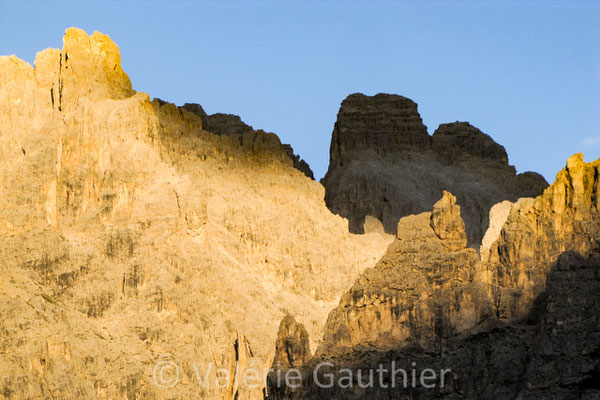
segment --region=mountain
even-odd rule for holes
[[[12,55],[0,58],[0,398],[11,399],[439,399],[597,399],[600,395],[600,319],[600,160],[585,163],[581,154],[573,155],[550,186],[536,173],[516,174],[503,147],[467,122],[443,124],[429,137],[413,101],[397,95],[350,95],[342,104],[332,139],[330,168],[322,184],[314,180],[308,165],[273,133],[253,128],[233,114],[207,114],[198,103],[179,106],[134,90],[121,65],[120,51],[107,35],[68,28],[61,49],[41,50],[32,66]],[[362,384],[366,375],[380,367],[388,371],[371,386]],[[335,377],[335,384],[325,388],[314,380]],[[388,374],[394,368],[402,380]]]
[[[490,253],[483,258],[467,246],[461,208],[452,194],[445,192],[432,211],[399,219],[395,241],[375,267],[366,270],[330,314],[326,325],[324,339],[312,357],[305,356],[296,368],[302,371],[302,386],[298,388],[278,387],[270,374],[271,399],[409,399],[594,399],[600,397],[600,336],[598,332],[600,297],[600,160],[585,164],[581,153],[570,157],[554,183],[536,198],[522,198],[511,206],[490,247],[481,251]],[[382,380],[369,386],[368,373],[375,374],[379,367],[386,371]],[[391,376],[393,369],[409,371],[409,377]],[[429,377],[437,376],[437,381],[419,379],[426,370]],[[411,385],[410,370],[416,370],[418,378]],[[343,383],[324,387],[328,379]],[[332,369],[322,369],[324,363],[331,363]]]
[[[243,135],[254,130],[252,127],[243,122],[239,116],[232,114],[217,113],[208,115],[204,110],[201,105],[194,103],[185,103],[182,108],[195,114],[201,118],[204,129],[218,135],[233,135],[237,136],[242,140]],[[310,167],[299,155],[295,154],[293,148],[288,144],[283,144],[283,148],[288,156],[293,162],[294,167],[302,172],[308,177],[314,180],[314,175]]]
[[[388,94],[369,96],[357,93],[349,96],[342,102],[332,134],[329,168],[322,182],[326,189],[326,202],[331,211],[348,219],[350,232],[363,233],[365,217],[373,217],[379,220],[387,233],[395,234],[398,221],[401,217],[428,211],[439,198],[443,190],[453,193],[462,207],[469,245],[478,247],[489,224],[488,218],[490,207],[503,200],[515,201],[521,197],[537,196],[548,184],[542,176],[532,172],[517,174],[515,168],[509,165],[506,150],[490,137],[465,121],[440,125],[430,137],[417,109],[417,104],[405,97]]]
[[[262,398],[262,385],[253,389],[221,377],[249,362],[261,372],[271,364],[280,319],[292,312],[314,338],[320,336],[328,313],[341,294],[364,269],[375,264],[392,239],[381,234],[354,235],[347,232],[347,222],[325,208],[323,187],[293,167],[294,161],[275,134],[250,129],[234,135],[204,130],[202,118],[192,112],[133,90],[129,78],[122,69],[119,50],[107,35],[67,29],[62,50],[48,49],[37,54],[34,68],[14,56],[0,57],[0,248],[2,255],[0,293],[0,397],[17,398]],[[172,363],[169,378],[179,378],[175,387],[158,387],[156,379],[167,378],[155,366]],[[196,367],[203,379],[208,370],[208,384],[202,387],[196,377]],[[215,382],[220,376],[225,382],[218,388]]]

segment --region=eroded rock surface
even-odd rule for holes
[[[163,399],[176,398],[263,399],[262,384],[252,389],[224,376],[251,365],[261,372],[271,366],[280,320],[291,313],[313,338],[320,338],[327,314],[359,274],[378,260],[390,241],[378,234],[362,236],[348,234],[346,221],[325,208],[323,187],[298,171],[276,135],[254,130],[238,135],[217,135],[204,130],[202,118],[190,111],[134,91],[121,66],[118,48],[107,36],[69,28],[65,34],[63,50],[47,49],[37,54],[35,68],[13,56],[0,58],[0,270],[0,396],[12,399],[35,398]],[[154,369],[162,362],[176,363],[165,375]],[[203,380],[208,370],[206,386],[198,384],[196,366]]]
[[[372,96],[352,94],[342,102],[332,135],[329,170],[322,181],[326,189],[326,203],[333,212],[349,219],[351,232],[361,233],[366,215],[380,219],[387,233],[396,233],[397,222],[401,217],[428,211],[439,198],[443,190],[453,193],[462,209],[469,243],[472,247],[478,247],[489,224],[489,211],[493,205],[503,200],[515,201],[519,198],[537,196],[548,185],[542,176],[532,172],[517,174],[514,168],[508,164],[508,157],[504,148],[478,129],[465,122],[442,124],[430,137],[418,112],[416,103],[402,96],[383,94]]]
[[[333,134],[331,167],[326,178],[328,205],[351,218],[351,228],[369,232],[363,235],[348,234],[347,221],[328,212],[323,186],[303,175],[301,160],[274,134],[250,128],[234,115],[205,116],[200,106],[178,107],[134,90],[120,63],[118,47],[105,35],[68,29],[62,50],[48,49],[37,54],[35,68],[13,56],[0,58],[0,365],[0,396],[10,399],[37,398],[161,399],[165,398],[264,399],[263,376],[256,388],[242,384],[239,374],[250,368],[261,371],[278,364],[287,369],[300,368],[304,376],[300,388],[269,386],[269,398],[332,399],[599,399],[600,339],[598,333],[600,297],[600,161],[585,164],[581,155],[571,157],[553,185],[534,198],[546,183],[536,173],[515,174],[502,147],[466,122],[443,125],[430,138],[412,101],[398,96],[350,96],[343,105]],[[309,381],[316,364],[326,359],[351,370],[377,368],[379,364],[452,370],[443,388],[400,390],[378,386],[322,389]],[[491,205],[504,198],[515,202],[495,209]],[[481,254],[471,247],[485,236]],[[397,234],[392,244],[383,229]],[[490,207],[492,224],[486,231]]]
[[[280,325],[276,345],[275,355],[273,365],[286,368],[298,368],[304,365],[311,357],[310,346],[308,333],[302,324],[298,323],[293,316],[288,315],[284,317]]]
[[[355,348],[347,352],[325,353],[313,358],[302,369],[302,386],[293,390],[285,387],[272,391],[270,399],[423,399],[496,399],[500,400],[597,399],[600,395],[600,335],[597,328],[600,315],[596,310],[600,305],[600,257],[596,254],[586,257],[574,252],[565,252],[553,263],[548,276],[547,286],[527,324],[516,324],[501,320],[490,321],[486,327],[449,338],[442,352],[434,353],[408,346],[385,350],[375,346]],[[420,383],[420,374],[425,368],[435,371],[437,379],[425,381],[429,388]],[[374,385],[359,387],[359,370],[362,371],[362,384],[369,383],[369,370],[374,371]],[[391,371],[399,369],[408,371],[407,379],[399,373],[392,388]],[[334,368],[319,367],[316,381],[313,372],[318,365],[325,362],[333,364]],[[348,370],[352,372],[353,384],[343,387],[347,382]],[[416,386],[412,386],[412,370],[416,370]],[[383,368],[384,380],[379,380],[378,368]],[[330,387],[323,385],[331,379],[336,383]],[[443,388],[440,379],[443,373]]]
[[[489,226],[482,240],[482,243],[480,249],[480,255],[485,262],[489,256],[490,249],[493,244],[500,236],[501,230],[504,225],[514,203],[506,200],[496,204],[490,209],[489,220]]]
[[[475,280],[480,264],[477,252],[467,246],[464,224],[460,216],[460,208],[452,194],[445,192],[442,198],[434,206],[434,212],[405,217],[399,221],[396,240],[376,266],[365,271],[352,289],[343,296],[339,305],[329,316],[324,338],[325,344],[319,349],[320,353],[344,351],[359,346],[374,347],[387,350],[407,346],[413,346],[429,351],[442,351],[445,341],[450,337],[471,328],[485,320],[492,314],[492,306],[485,287]]]
[[[600,182],[600,160],[586,164],[581,154],[575,154],[542,195],[500,205],[493,214],[499,213],[496,223],[504,221],[501,228],[493,227],[487,236],[492,243],[485,247],[489,253],[481,259],[474,249],[466,248],[460,208],[448,192],[433,206],[433,212],[404,217],[399,221],[396,239],[376,266],[366,270],[329,315],[323,342],[311,360],[302,367],[302,386],[294,389],[273,390],[272,399],[385,399],[595,399],[600,397],[600,333],[598,328],[600,297],[600,209],[598,205]],[[440,376],[442,370],[451,369],[444,385],[426,387],[417,380],[416,386],[401,375],[392,388],[390,376],[365,387],[359,384],[359,370],[365,376],[381,367],[389,371],[395,367],[407,371],[431,368]],[[332,376],[336,383],[327,388],[323,384]],[[324,361],[333,364],[334,368],[321,368]],[[344,379],[352,371],[351,385]]]
[[[201,105],[194,103],[186,103],[181,107],[199,116],[202,121],[204,129],[212,133],[220,135],[242,135],[247,132],[255,130],[252,127],[243,122],[239,116],[232,114],[217,113],[208,115],[204,110]]]
[[[586,256],[600,247],[600,160],[585,164],[582,154],[576,154],[568,159],[566,167],[557,174],[556,181],[545,190],[543,194],[534,199],[522,199],[514,204],[511,209],[498,239],[491,247],[485,268],[494,290],[494,296],[501,305],[500,312],[502,316],[509,318],[518,318],[528,313],[534,301],[544,289],[549,269],[562,252],[572,250]]]
[[[210,115],[205,112],[201,105],[194,103],[185,103],[182,108],[195,114],[201,118],[203,124],[203,128],[208,131],[220,135],[236,135],[242,138],[244,134],[255,131],[252,127],[243,122],[239,116],[232,114],[215,113]],[[299,155],[295,154],[293,148],[288,144],[284,144],[283,147],[285,152],[293,162],[293,166],[305,174],[309,178],[314,179],[314,175],[310,167]]]

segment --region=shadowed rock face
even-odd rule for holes
[[[463,161],[460,159],[471,156],[480,158],[482,162],[497,163],[501,165],[508,165],[508,156],[503,146],[499,145],[489,136],[467,122],[457,122],[453,123],[440,124],[438,128],[434,133],[431,139],[431,147],[444,162],[447,165],[459,164]]]
[[[409,151],[414,147],[425,148],[429,146],[430,138],[417,110],[417,104],[405,97],[396,95],[380,94],[371,97],[357,93],[349,96],[343,101],[333,131],[330,152],[330,165],[343,166],[350,163],[358,157],[365,158],[364,152],[376,158],[391,154]]]
[[[387,350],[377,346],[354,347],[351,351],[319,353],[302,368],[302,386],[295,389],[271,386],[270,399],[354,399],[377,400],[381,399],[508,400],[520,399],[535,400],[557,399],[562,400],[579,399],[590,400],[600,398],[600,337],[598,333],[600,298],[600,258],[598,254],[587,257],[569,251],[560,255],[550,268],[546,287],[526,323],[517,324],[495,319],[478,329],[448,338],[441,351],[433,352],[409,345]],[[359,388],[357,377],[361,369],[363,377],[379,368],[385,368],[384,380],[379,381],[378,373],[374,371],[374,384],[369,387]],[[314,376],[315,366],[327,361],[336,367],[331,370],[321,367],[317,372],[318,382],[327,382],[327,373],[333,373],[336,384],[329,388],[317,385]],[[391,369],[417,370],[417,385],[412,387],[410,374],[405,380],[400,373],[395,381],[391,379]],[[420,373],[427,368],[435,371],[438,380],[426,382],[436,387],[424,387],[419,380]],[[347,374],[342,369],[349,369],[354,379],[351,387],[341,387],[339,379]],[[443,388],[440,379],[443,370],[450,370],[444,376]]]
[[[274,390],[272,399],[379,399],[383,398],[400,399],[593,399],[600,398],[600,335],[598,331],[600,296],[600,160],[585,164],[580,153],[569,159],[555,181],[540,196],[503,204],[491,214],[501,214],[495,223],[502,223],[502,228],[492,227],[482,257],[466,246],[462,211],[451,194],[446,191],[430,212],[400,218],[396,239],[376,266],[365,271],[329,316],[323,341],[310,361],[302,368],[303,384],[302,388]],[[316,385],[312,374],[323,361],[333,362],[340,378],[340,369],[349,368],[357,376],[358,370],[375,370],[382,364],[390,371],[392,360],[398,367],[410,370],[413,362],[424,368],[453,370],[444,387],[404,389],[399,386],[393,389],[377,383],[369,388],[360,388],[356,381],[351,388],[338,385],[328,389]],[[330,371],[316,371],[322,375]]]
[[[481,249],[484,257],[468,246],[488,203],[515,188],[516,193],[541,184],[536,173],[515,175],[501,146],[467,123],[444,124],[429,138],[412,101],[398,96],[350,96],[333,135],[331,186],[349,180],[350,193],[340,185],[341,196],[382,212],[365,215],[368,234],[351,235],[344,220],[325,208],[323,186],[297,172],[299,160],[274,134],[252,129],[234,115],[205,116],[200,106],[178,107],[135,91],[121,66],[118,48],[106,35],[68,29],[62,50],[48,48],[37,55],[34,68],[13,56],[0,59],[0,393],[4,398],[145,398],[263,399],[263,387],[242,386],[239,379],[227,379],[224,386],[215,387],[218,369],[231,375],[250,367],[262,370],[273,364],[311,374],[317,361],[328,360],[355,370],[398,360],[398,366],[409,370],[413,361],[424,367],[453,369],[443,390],[321,389],[309,383],[290,391],[269,385],[269,398],[333,399],[598,399],[600,370],[600,296],[600,161],[585,164],[581,155],[574,155],[541,196],[505,204],[491,212],[494,225]],[[160,385],[154,367],[164,360],[178,364],[181,380],[168,389]],[[372,215],[393,224],[396,237],[392,245]],[[394,212],[423,206],[432,203],[424,212],[394,220]],[[196,372],[203,374],[212,363],[208,387],[199,387]],[[398,193],[409,196],[405,203],[394,203]],[[443,189],[450,185],[459,191],[456,196]]]
[[[304,173],[308,177],[314,180],[314,175],[308,163],[302,159],[301,159],[299,155],[295,154],[293,148],[288,144],[283,144],[284,151],[293,162],[293,167]]]
[[[372,346],[382,349],[391,349],[411,345],[429,351],[440,351],[446,340],[453,335],[466,331],[489,317],[493,311],[484,285],[476,281],[479,264],[477,251],[467,247],[464,224],[460,216],[460,209],[451,193],[444,192],[444,196],[434,206],[433,212],[405,217],[399,221],[396,240],[376,266],[365,271],[353,287],[342,298],[340,304],[329,316],[324,338],[324,345],[319,349],[320,353],[350,349],[356,346]]]
[[[395,233],[398,220],[403,216],[429,211],[445,189],[452,192],[461,206],[469,243],[473,248],[479,245],[489,223],[488,214],[492,205],[503,200],[514,201],[521,197],[537,196],[548,185],[541,175],[530,172],[519,174],[509,164],[505,149],[479,130],[466,122],[443,124],[430,137],[419,115],[416,103],[402,96],[383,94],[372,96],[352,94],[342,102],[332,135],[329,170],[322,181],[326,189],[326,202],[331,211],[349,219],[350,232],[362,233],[366,215],[380,219],[387,233]]]
[[[303,325],[297,322],[293,316],[287,315],[281,322],[276,343],[276,347],[273,365],[275,367],[294,368],[298,368],[304,365],[311,357],[308,333]]]
[[[181,107],[199,116],[203,123],[203,128],[208,131],[220,135],[226,134],[229,135],[242,135],[249,131],[253,131],[253,127],[244,123],[239,116],[232,114],[217,113],[208,115],[203,109],[201,105],[193,103],[186,103]]]
[[[201,105],[193,103],[185,103],[182,108],[199,116],[202,121],[204,129],[212,133],[219,135],[232,135],[242,137],[245,133],[254,132],[253,128],[242,121],[238,115],[218,113],[208,115],[203,109]],[[293,162],[293,167],[302,172],[308,177],[314,180],[314,175],[310,167],[300,156],[295,154],[293,148],[288,144],[283,144],[284,151]]]

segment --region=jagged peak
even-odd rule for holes
[[[466,121],[459,121],[441,124],[430,137],[418,111],[418,104],[407,97],[395,94],[381,93],[371,96],[360,93],[354,93],[347,96],[341,103],[331,142],[331,163],[342,163],[353,158],[351,153],[357,151],[368,151],[378,155],[411,152],[423,152],[432,149],[446,163],[453,164],[461,160],[463,155],[472,155],[483,159],[508,165],[508,156],[505,148],[479,129]]]
[[[240,116],[234,114],[222,113],[207,114],[200,104],[192,103],[185,103],[181,108],[193,113],[200,117],[203,123],[204,129],[212,133],[220,135],[242,135],[247,132],[254,130],[253,127],[245,123]]]
[[[476,127],[465,121],[456,121],[456,122],[440,124],[432,136],[432,148],[442,157],[452,159],[464,154],[468,154],[474,156],[508,165],[508,156],[505,148],[501,145],[494,141],[492,137],[486,134]]]
[[[94,97],[120,99],[131,97],[134,93],[129,76],[122,70],[120,52],[118,47],[109,36],[96,31],[90,36],[84,30],[77,28],[68,28],[63,38],[63,46],[62,50],[49,48],[37,53],[34,65],[34,70],[38,85],[43,89],[52,90],[52,95],[58,103],[57,107],[64,111],[65,104],[83,97]]]
[[[567,159],[566,165],[568,169],[576,169],[581,167],[585,164],[584,157],[583,153],[576,153]]]
[[[557,214],[562,215],[562,213],[571,209],[587,209],[590,204],[595,205],[596,209],[600,210],[600,158],[587,164],[582,153],[577,153],[567,159],[565,167],[557,173],[556,179],[536,200],[536,208],[542,208],[544,204],[549,205]]]
[[[202,119],[203,129],[218,135],[235,135],[242,136],[246,133],[255,131],[253,127],[245,123],[238,115],[226,113],[221,113],[207,114],[201,105],[196,103],[185,103],[181,108],[186,110],[196,115]],[[291,145],[287,144],[282,144],[283,149],[286,154],[292,161],[294,167],[305,174],[309,178],[314,180],[314,175],[308,163],[295,153]],[[262,132],[261,129],[257,131]]]
[[[464,221],[461,217],[460,211],[460,207],[456,202],[456,197],[449,192],[444,190],[442,197],[439,201],[434,204],[430,220],[430,225],[438,237],[442,240],[445,247],[452,251],[456,251],[467,247],[467,240]]]
[[[598,176],[600,172],[600,159],[589,163],[585,163],[583,153],[576,153],[567,159],[565,168],[558,172],[555,181],[545,189],[543,193],[534,198],[526,197],[519,198],[516,202],[503,201],[494,205],[490,211],[490,224],[482,243],[480,252],[483,261],[488,259],[489,251],[493,248],[493,244],[500,236],[500,232],[511,213],[513,220],[532,209],[540,213],[546,210],[552,210],[554,216],[558,219],[565,217],[576,209],[596,209],[600,212],[600,180]],[[518,175],[523,176],[529,174],[539,175],[537,173],[526,172]]]

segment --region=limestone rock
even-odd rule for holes
[[[287,315],[282,320],[279,329],[276,345],[274,361],[274,366],[286,368],[298,368],[303,366],[311,357],[309,338],[308,334],[303,325],[298,323],[293,316]]]
[[[385,231],[382,224],[377,218],[367,215],[365,218],[365,222],[363,226],[363,229],[364,233],[377,233],[381,235],[386,235]]]
[[[524,398],[539,399],[548,398],[562,389],[564,398],[587,393],[589,397],[600,396],[600,359],[598,351],[600,347],[600,335],[598,328],[600,321],[598,310],[600,306],[600,253],[597,248],[594,254],[586,258],[573,250],[562,253],[551,267],[548,275],[544,292],[538,297],[535,310],[540,314],[531,316],[536,320],[536,334],[530,345],[530,356],[526,376],[526,386],[530,393]]]
[[[417,110],[417,104],[405,97],[395,95],[381,94],[371,97],[358,93],[350,95],[343,101],[333,130],[330,153],[330,164],[334,166],[343,166],[351,162],[357,155],[362,156],[361,152],[367,152],[374,157],[381,157],[385,155],[409,150],[413,147],[427,147],[431,140]]]
[[[482,261],[486,261],[489,255],[489,252],[492,245],[499,237],[502,229],[510,212],[513,203],[509,201],[504,201],[495,205],[490,209],[489,220],[490,221],[489,226],[482,240],[482,244],[480,248],[480,253]]]
[[[480,266],[476,250],[467,248],[463,222],[460,217],[460,209],[451,193],[445,192],[432,213],[426,213],[402,218],[398,225],[397,238],[376,266],[365,271],[350,291],[343,296],[338,307],[330,315],[326,327],[323,346],[317,350],[321,354],[331,352],[335,353],[358,347],[374,347],[384,350],[407,346],[414,346],[430,351],[442,351],[446,340],[456,334],[471,328],[491,315],[492,309],[485,288],[475,282],[477,270]]]
[[[566,167],[557,174],[556,181],[545,190],[543,194],[534,199],[522,199],[513,205],[502,229],[499,238],[491,247],[486,268],[491,277],[495,297],[499,303],[501,315],[510,318],[523,317],[531,307],[534,301],[544,289],[549,269],[563,251],[575,251],[585,256],[599,248],[600,228],[600,159],[590,163],[584,163],[582,154],[576,154],[568,159]]]
[[[431,146],[439,156],[444,158],[445,163],[450,164],[460,164],[462,160],[458,158],[469,156],[473,156],[484,162],[497,163],[501,165],[508,165],[508,156],[503,146],[499,145],[489,136],[467,122],[458,122],[452,123],[440,124],[438,128],[434,133],[431,139]]]
[[[536,198],[523,198],[514,203],[500,203],[492,209],[493,226],[485,237],[489,255],[480,261],[473,249],[459,248],[444,247],[444,239],[463,231],[456,214],[461,212],[449,192],[434,206],[434,212],[405,217],[399,221],[397,238],[377,265],[366,270],[329,316],[324,338],[315,355],[302,369],[303,388],[292,392],[275,390],[270,398],[277,399],[378,399],[382,398],[457,399],[594,399],[600,396],[598,381],[600,374],[600,336],[598,332],[600,296],[600,219],[598,201],[600,160],[587,164],[580,153],[568,159],[566,168],[559,173],[555,182]],[[451,374],[443,387],[403,386],[399,380],[393,388],[389,377],[370,386],[353,385],[324,387],[315,384],[316,367],[325,361],[333,364],[335,381],[348,369],[357,377],[359,371],[399,368],[409,371],[414,368],[449,369]]]
[[[390,242],[380,235],[349,235],[346,222],[325,208],[323,186],[299,173],[276,135],[256,130],[239,135],[218,135],[208,132],[197,114],[132,90],[129,79],[121,69],[118,47],[105,35],[68,29],[62,50],[50,49],[38,53],[34,68],[13,56],[0,58],[0,255],[0,396],[15,398],[176,398],[263,399],[262,385],[249,389],[232,378],[219,388],[215,380],[227,372],[231,378],[249,365],[262,372],[271,366],[280,320],[287,314],[295,315],[314,341],[321,337],[328,311],[364,269],[375,264]],[[156,366],[163,362],[175,363],[180,381],[169,387],[157,385]],[[202,377],[212,364],[206,387],[199,386],[195,366]]]
[[[202,120],[204,129],[215,134],[242,135],[249,131],[253,131],[252,127],[244,123],[239,116],[231,114],[217,113],[208,115],[199,104],[191,103],[186,103],[181,107],[199,116]]]
[[[214,399],[345,398],[495,399],[599,398],[598,315],[600,283],[600,160],[586,164],[581,154],[571,157],[552,185],[532,199],[546,183],[536,173],[515,174],[502,147],[467,123],[446,124],[429,137],[413,102],[403,97],[351,95],[343,104],[335,128],[326,189],[297,171],[306,167],[275,134],[251,129],[238,118],[220,114],[211,119],[198,105],[177,106],[134,91],[120,64],[119,48],[106,36],[68,29],[62,50],[48,49],[37,54],[34,68],[13,56],[0,58],[0,332],[0,395],[9,398],[200,398]],[[410,370],[414,359],[421,366],[453,369],[445,389],[319,388],[307,381],[296,390],[242,386],[239,373],[250,367],[263,371],[278,363],[283,368],[300,368],[306,378],[323,359],[355,370],[393,361]],[[345,219],[330,213],[323,200],[351,216],[351,227],[365,228],[365,235],[349,234]],[[515,202],[493,208],[481,256],[471,247],[484,235],[491,206],[504,198]],[[392,244],[374,218],[396,234]],[[172,375],[157,371],[164,362],[170,363]],[[206,386],[199,386],[198,377],[208,370]]]
[[[434,204],[433,210],[431,215],[430,226],[441,240],[445,247],[452,251],[458,251],[467,247],[467,240],[465,230],[465,226],[460,213],[460,207],[456,203],[456,198],[450,193],[444,190],[443,196],[438,202]]]
[[[297,390],[302,385],[298,378],[298,371],[310,360],[311,356],[309,344],[308,333],[302,324],[297,323],[294,317],[287,315],[281,322],[276,345],[275,355],[272,367],[266,377],[265,398],[271,399],[267,397],[267,393],[276,394],[281,397],[293,397]]]
[[[288,156],[293,162],[293,167],[304,173],[308,177],[314,180],[314,176],[313,172],[307,162],[301,159],[299,155],[295,154],[293,148],[288,144],[283,144],[284,150]]]
[[[541,175],[531,172],[516,174],[514,167],[509,165],[505,149],[479,130],[465,122],[441,124],[432,136],[428,135],[414,102],[402,96],[383,94],[372,96],[353,94],[342,102],[332,136],[329,168],[322,182],[326,189],[326,202],[331,211],[348,219],[351,232],[362,233],[365,216],[369,215],[379,219],[388,233],[395,234],[398,221],[401,217],[431,210],[443,189],[454,193],[463,211],[469,245],[477,249],[489,224],[489,210],[495,204],[504,200],[516,201],[520,197],[538,196],[548,184]]]
[[[199,116],[202,120],[204,129],[210,132],[220,135],[233,135],[242,137],[246,134],[255,132],[253,128],[242,121],[238,115],[217,113],[208,115],[203,109],[201,105],[193,103],[185,103],[182,108]],[[300,156],[295,154],[293,148],[288,144],[283,144],[283,150],[293,162],[293,167],[304,173],[308,177],[314,180],[314,175],[308,164]]]

